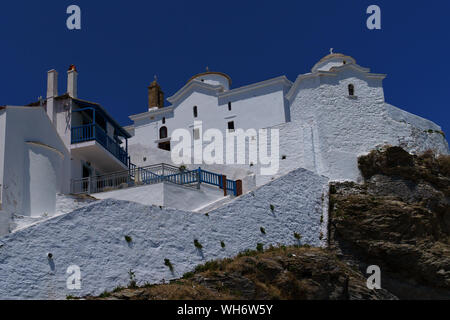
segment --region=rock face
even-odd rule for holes
[[[352,264],[364,272],[369,265],[378,265],[382,272],[382,287],[386,289],[401,299],[450,299],[450,156],[435,157],[432,153],[426,153],[420,156],[413,156],[399,147],[391,147],[384,150],[371,152],[368,156],[359,158],[359,167],[366,181],[362,186],[352,183],[340,183],[331,185],[330,206],[330,247],[335,250],[340,258]]]
[[[197,268],[197,272],[187,275],[184,279],[167,284],[152,286],[136,289],[120,289],[113,293],[101,295],[103,299],[147,300],[210,299],[218,299],[222,300],[235,299],[267,300],[278,299],[303,300],[392,299],[396,298],[384,290],[369,290],[366,285],[366,280],[358,271],[339,261],[333,253],[323,249],[302,247],[282,248],[270,249],[263,253],[252,252],[248,251],[234,259],[227,259],[215,262],[211,262]]]

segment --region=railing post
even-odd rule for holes
[[[91,194],[91,178],[89,175],[88,180],[88,194]]]
[[[241,196],[243,194],[242,185],[242,180],[237,180],[235,186],[236,186],[235,195],[236,196]]]
[[[201,185],[201,177],[202,171],[200,167],[199,167],[197,171],[198,172],[197,175],[197,189],[200,189]]]
[[[227,179],[226,175],[222,175],[222,186],[224,191],[224,195],[226,198],[227,194]]]

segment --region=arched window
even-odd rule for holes
[[[168,137],[168,134],[167,127],[163,126],[165,127],[161,127],[159,132],[160,138],[160,139],[164,139]]]
[[[193,108],[193,112],[194,118],[197,118],[198,116],[198,110],[197,106],[194,106]]]
[[[350,96],[354,96],[355,92],[354,86],[353,84],[349,84],[348,87],[348,91]]]

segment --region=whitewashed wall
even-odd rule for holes
[[[3,199],[3,206],[5,211],[27,216],[34,215],[51,214],[55,211],[56,192],[69,193],[70,171],[70,155],[44,110],[40,108],[14,107],[6,107],[6,136],[4,152],[4,173],[3,182],[4,186]]]
[[[150,115],[145,119],[135,121],[135,136],[130,140],[130,144],[141,144],[145,146],[156,146],[154,141],[159,139],[159,129],[163,126],[168,127],[168,136],[171,137],[174,130],[182,128],[193,131],[194,121],[203,121],[203,132],[209,129],[219,129],[225,135],[229,121],[234,121],[236,129],[259,129],[284,123],[289,116],[289,111],[285,102],[284,96],[287,89],[286,84],[276,83],[268,86],[254,88],[250,90],[240,90],[240,88],[222,93],[217,96],[215,90],[197,89],[189,91],[185,96],[173,105],[174,110],[165,114],[153,115],[154,119],[150,119]],[[198,117],[194,118],[193,107],[197,105]],[[232,102],[232,111],[228,109],[228,102]],[[166,117],[166,124],[162,123],[162,117]]]
[[[321,197],[329,180],[305,170],[299,169],[222,207],[211,211],[207,217],[203,214],[149,207],[134,203],[115,200],[106,200],[18,232],[0,239],[0,299],[63,299],[68,295],[98,294],[129,282],[128,270],[135,272],[138,284],[153,283],[180,277],[186,272],[192,271],[194,267],[209,260],[234,256],[245,249],[255,249],[258,243],[292,245],[298,243],[294,236],[294,231],[304,236],[300,243],[318,246],[324,244],[325,238],[320,241],[321,223],[324,203]],[[71,291],[66,288],[67,268],[74,264],[81,267],[82,291]],[[166,257],[175,266],[173,275],[164,264]],[[204,246],[201,251],[194,247],[194,238]],[[132,243],[128,245],[125,239],[126,234],[132,238]],[[48,252],[53,254],[52,261],[47,258]],[[265,227],[266,235],[261,233],[260,227]],[[275,209],[273,213],[270,208],[271,203]],[[222,240],[227,247],[221,247]]]
[[[111,199],[136,202],[145,205],[163,206],[168,208],[177,209],[188,211],[195,211],[199,209],[224,198],[224,191],[214,186],[202,185],[199,190],[194,186],[181,186],[170,183],[158,183],[160,184],[148,185],[94,194],[95,198],[102,200]]]
[[[45,215],[54,214],[56,207],[56,194],[61,191],[61,186],[63,177],[63,170],[64,154],[41,145],[33,143],[27,143],[25,147],[25,173],[24,192],[22,202],[22,214],[34,217]]]
[[[57,99],[59,100],[55,100],[56,121],[56,125],[57,131],[65,145],[67,149],[70,149],[71,143],[71,134],[72,110],[72,103],[71,99],[61,99],[63,100]],[[76,112],[74,116],[77,116]]]
[[[424,128],[436,129],[437,126],[429,121],[412,115],[404,117],[403,121],[399,121],[399,114],[408,114],[397,110],[397,116],[393,118],[393,110],[384,102],[384,95],[381,81],[374,79],[367,78],[364,73],[347,68],[339,71],[335,77],[317,77],[303,80],[291,104],[292,125],[287,123],[284,128],[287,132],[281,147],[281,153],[295,153],[299,150],[292,150],[289,142],[299,138],[303,147],[301,159],[301,166],[313,170],[319,174],[325,175],[334,180],[358,180],[360,175],[357,165],[357,157],[385,144],[399,145],[412,152],[421,152],[431,148],[441,153],[448,153],[448,145],[443,136],[437,133],[431,133],[425,132]],[[353,84],[355,88],[355,97],[348,97],[348,84]]]

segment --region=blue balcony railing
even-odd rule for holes
[[[130,158],[127,153],[115,140],[108,136],[102,128],[96,124],[90,124],[77,127],[73,127],[71,133],[71,140],[72,144],[80,143],[90,141],[97,141],[101,145],[125,165],[128,167],[130,164]]]

